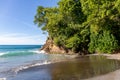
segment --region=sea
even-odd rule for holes
[[[20,71],[26,70],[32,67],[32,68],[35,67],[42,65],[44,65],[49,64],[53,62],[53,56],[54,58],[53,54],[52,56],[46,53],[44,52],[46,51],[40,51],[40,48],[43,46],[41,45],[0,45],[0,80],[2,79],[5,80],[3,79],[8,80],[35,80],[37,79],[32,79],[32,78],[27,76],[28,75],[29,75],[31,74],[29,74],[26,72],[26,77],[18,78],[16,78],[20,76],[17,76]],[[56,57],[55,55],[54,62],[57,57],[58,60],[57,56],[61,57],[58,54]],[[43,80],[45,77],[43,76]],[[23,74],[22,72],[21,77]],[[44,75],[45,74],[40,74],[42,75]],[[42,73],[44,73],[43,71]],[[32,76],[32,73],[31,75]],[[27,78],[29,79],[26,79]]]

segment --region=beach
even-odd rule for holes
[[[120,69],[113,72],[111,72],[109,73],[104,75],[98,76],[92,78],[86,79],[84,80],[120,80]]]
[[[109,73],[108,73],[104,75],[97,76],[92,78],[86,79],[84,80],[120,80],[120,69],[117,70]],[[120,60],[120,53],[116,53],[118,54],[98,54],[100,55],[107,56],[108,59],[115,59]],[[97,54],[92,54],[95,55],[99,55]]]
[[[40,46],[33,45],[29,46],[25,45],[23,46],[19,46],[0,46],[1,47],[0,52],[0,79],[3,80],[111,80],[117,80],[119,79],[120,69],[120,54],[111,54],[113,55],[107,54],[93,54],[82,56],[78,55],[56,54],[51,54],[47,53],[44,51],[39,51]]]

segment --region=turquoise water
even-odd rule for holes
[[[1,77],[2,73],[11,69],[18,67],[22,65],[25,65],[37,60],[46,60],[46,54],[40,54],[39,50],[41,47],[41,45],[1,45],[0,48],[0,75]]]
[[[34,67],[38,66],[52,63],[53,58],[55,61],[57,58],[57,61],[59,57],[61,59],[64,57],[61,55],[53,55],[47,54],[43,51],[40,51],[40,47],[41,49],[42,45],[1,45],[0,48],[0,78],[7,78],[7,80],[8,80],[14,76],[20,76],[18,75],[17,75],[20,71],[28,69],[32,67]],[[28,74],[29,76],[29,73]],[[26,77],[27,79],[27,76]]]

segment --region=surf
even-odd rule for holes
[[[22,56],[26,56],[30,55],[39,54],[46,53],[44,51],[34,50],[29,50],[27,51],[12,51],[2,52],[0,53],[0,57],[16,57],[19,56],[17,57]]]
[[[24,65],[23,65],[12,69],[10,70],[16,74],[21,71],[31,68],[39,66],[46,65],[54,63],[54,62],[46,60],[43,61],[43,60],[39,61],[36,61],[32,63]]]
[[[8,80],[5,78],[0,78],[0,80]]]

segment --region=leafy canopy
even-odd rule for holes
[[[68,49],[74,51],[72,52],[77,52],[77,53],[82,51],[83,52],[87,51],[91,53],[97,52],[102,53],[111,53],[118,49],[119,49],[120,43],[120,0],[60,0],[57,7],[53,7],[51,8],[39,6],[36,13],[34,22],[39,26],[42,27],[42,30],[47,31],[49,35],[49,37],[53,40],[55,44],[62,47],[66,47]]]

